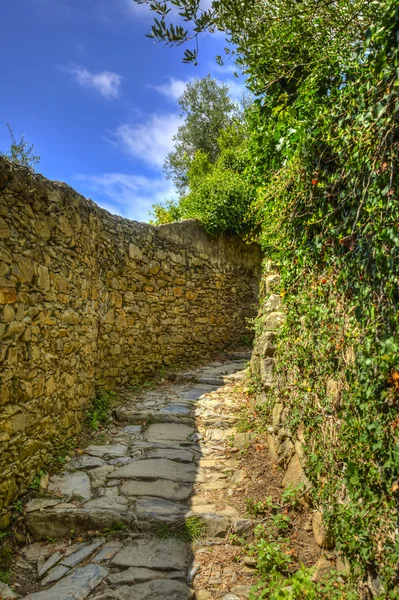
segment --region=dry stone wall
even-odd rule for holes
[[[196,220],[156,227],[111,215],[64,184],[53,182],[0,158],[0,510],[5,508],[24,490],[61,441],[75,434],[81,427],[88,401],[94,396],[96,386],[112,389],[133,383],[179,362],[193,362],[221,348],[239,343],[248,334],[246,318],[255,314],[261,259],[259,248],[228,237],[210,238]]]

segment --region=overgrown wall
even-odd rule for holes
[[[210,238],[195,220],[156,227],[111,215],[64,184],[50,181],[23,168],[14,166],[0,158],[0,504],[4,508],[23,491],[60,441],[75,434],[81,427],[86,406],[98,386],[114,389],[158,372],[162,367],[202,359],[218,349],[240,343],[248,335],[246,319],[255,315],[261,257],[259,248],[234,238]]]

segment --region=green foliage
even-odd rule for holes
[[[115,392],[109,392],[101,391],[92,402],[90,407],[86,415],[85,421],[87,426],[97,431],[101,425],[105,425],[108,423],[110,410],[118,403],[118,398]]]
[[[163,539],[176,538],[188,543],[190,543],[203,538],[206,532],[206,524],[200,517],[194,516],[190,516],[183,521],[175,523],[171,525],[160,525],[156,528],[155,533],[158,538]]]
[[[180,116],[184,117],[184,121],[173,138],[174,144],[174,150],[169,153],[165,161],[164,168],[167,178],[171,178],[182,195],[186,190],[188,185],[188,173],[192,160],[198,151],[207,155],[210,162],[214,164],[220,153],[219,146],[217,142],[220,132],[229,126],[239,114],[238,107],[230,97],[228,91],[229,87],[208,76],[201,79],[195,79],[188,83],[185,90],[178,100],[180,111]]]
[[[35,150],[34,145],[28,142],[23,135],[19,141],[17,141],[9,124],[7,122],[7,126],[11,139],[11,143],[9,151],[6,153],[0,153],[3,156],[7,158],[11,161],[17,164],[28,167],[33,171],[35,165],[40,162],[40,156],[34,154]]]
[[[365,579],[371,574],[380,578],[384,598],[394,598],[398,581],[397,505],[399,454],[398,450],[399,354],[398,324],[399,282],[398,122],[399,116],[399,12],[397,0],[339,0],[332,2],[281,0],[270,4],[256,0],[215,0],[210,9],[203,12],[195,0],[151,1],[151,7],[160,17],[152,29],[152,37],[173,45],[196,39],[203,32],[222,28],[234,46],[235,62],[245,70],[251,90],[259,95],[247,112],[244,140],[231,146],[243,150],[239,162],[226,144],[215,163],[209,164],[200,155],[194,162],[186,209],[203,220],[212,231],[247,232],[261,243],[265,254],[281,276],[281,292],[287,317],[280,335],[276,358],[278,398],[290,410],[290,430],[304,425],[307,473],[313,485],[313,503],[322,510],[338,549],[350,560],[352,580]],[[305,570],[290,578],[283,549],[264,539],[258,546],[262,574],[266,580],[263,597],[355,598],[348,583],[345,591],[333,577],[329,583],[314,584]],[[170,30],[168,12],[171,4],[177,8],[184,26]],[[325,387],[330,378],[341,388],[340,398],[329,397]],[[245,214],[245,194],[253,200],[249,218]],[[197,61],[197,48],[186,52],[186,61]],[[251,508],[258,513],[266,507],[256,504]],[[282,567],[272,569],[272,556]],[[258,320],[257,333],[262,332],[262,320]]]
[[[151,213],[154,219],[150,221],[151,224],[158,225],[179,221],[181,217],[181,211],[177,202],[171,199],[172,200],[168,200],[163,204],[157,204],[153,205]]]
[[[46,472],[42,470],[40,470],[38,474],[35,476],[30,485],[30,489],[37,491],[40,489],[40,485],[41,479],[45,474],[46,476]]]
[[[182,196],[177,203],[169,202],[164,205],[154,205],[153,210],[157,224],[168,222],[179,219],[195,218],[201,221],[210,233],[242,234],[249,229],[250,224],[247,220],[248,209],[255,196],[253,187],[249,184],[244,174],[247,163],[246,136],[246,125],[235,122],[229,127],[222,131],[216,141],[219,149],[219,155],[215,163],[207,152],[198,150],[191,160],[187,175],[188,193]]]

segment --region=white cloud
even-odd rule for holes
[[[161,177],[153,179],[143,176],[131,175],[120,173],[106,173],[99,175],[78,175],[74,178],[81,181],[85,188],[89,192],[93,192],[107,198],[107,200],[93,198],[98,204],[113,214],[118,214],[126,218],[142,221],[148,221],[150,217],[149,212],[151,209],[152,204],[162,202],[176,195],[173,184]]]
[[[83,66],[72,64],[73,65],[60,67],[66,72],[72,74],[76,81],[83,87],[93,89],[107,99],[114,99],[119,96],[122,79],[121,75],[108,71],[92,72]]]
[[[157,169],[162,167],[164,160],[169,152],[173,149],[173,141],[172,139],[181,123],[181,119],[178,115],[171,113],[158,114],[154,113],[147,118],[144,122],[132,124],[128,123],[123,123],[117,128],[112,137],[112,143],[120,147],[133,157],[143,161],[153,168]]]
[[[183,80],[177,79],[170,77],[166,83],[155,86],[150,86],[155,90],[168,98],[175,101],[182,95],[186,88],[186,87],[190,80]]]

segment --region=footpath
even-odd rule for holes
[[[123,403],[114,411],[112,423],[102,435],[67,463],[63,472],[50,477],[45,493],[29,501],[24,508],[28,541],[15,560],[11,574],[12,590],[0,583],[0,597],[30,600],[160,600],[211,599],[238,600],[249,597],[249,589],[256,579],[253,565],[240,560],[236,539],[251,536],[253,523],[234,499],[246,474],[240,468],[240,450],[247,442],[247,434],[237,432],[237,413],[241,396],[237,391],[243,380],[250,355],[233,352],[227,361],[215,362],[195,371],[178,375],[173,383],[161,384],[155,388],[123,393]]]

